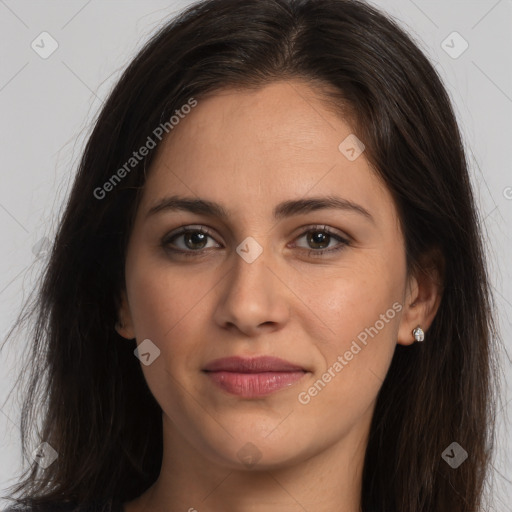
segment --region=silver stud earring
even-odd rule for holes
[[[412,333],[416,342],[423,342],[424,340],[424,332],[419,325],[412,331]]]

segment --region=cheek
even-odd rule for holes
[[[399,254],[392,264],[377,253],[353,253],[345,258],[342,265],[335,268],[313,268],[307,272],[298,273],[293,283],[294,291],[303,304],[302,310],[296,312],[296,318],[307,317],[309,325],[322,325],[327,335],[322,337],[335,346],[341,346],[359,333],[379,321],[377,328],[389,334],[390,325],[397,329],[398,318],[396,314],[396,308],[391,310],[384,324],[380,320],[381,315],[385,315],[394,303],[402,299],[405,280]]]
[[[137,338],[152,338],[164,345],[167,339],[174,337],[174,332],[188,325],[193,325],[190,318],[197,316],[202,299],[215,284],[215,280],[205,274],[201,276],[180,272],[179,268],[170,271],[169,266],[161,262],[154,263],[150,259],[146,259],[147,263],[135,262],[129,273],[130,277],[127,281],[128,295],[134,328]]]
[[[403,293],[403,270],[399,255],[394,265],[378,257],[357,258],[357,263],[350,264],[322,276],[310,274],[302,283],[299,293],[308,298],[307,307],[296,316],[309,319],[303,325],[312,339],[321,340],[316,342],[316,348],[321,356],[322,368],[315,378],[316,386],[309,394],[308,389],[303,390],[314,399],[319,407],[327,404],[344,407],[348,410],[366,409],[375,397],[389,368],[396,344],[402,308],[401,300]],[[313,332],[311,325],[318,325],[318,332]],[[317,335],[321,330],[322,336]]]
[[[198,363],[197,355],[205,352],[208,344],[204,342],[209,330],[204,328],[211,315],[211,308],[207,310],[211,294],[220,278],[217,272],[205,270],[186,271],[176,266],[172,269],[167,262],[143,255],[137,260],[135,256],[127,267],[127,289],[135,335],[139,344],[145,339],[149,339],[160,349],[160,355],[150,366],[141,366],[147,382],[155,397],[164,409],[170,409],[164,405],[187,408],[188,403],[181,403],[180,385],[193,386],[195,382],[189,382],[191,376],[196,376]]]
[[[204,340],[199,334],[204,317],[205,296],[215,283],[213,278],[210,285],[206,275],[202,276],[197,275],[191,276],[178,270],[170,270],[168,265],[159,261],[155,263],[151,258],[135,260],[126,266],[128,270],[127,289],[134,330],[138,344],[148,338],[160,349],[160,355],[148,366],[142,364],[142,370],[153,395],[163,409],[171,416],[173,410],[186,410],[191,406],[185,399],[189,395],[181,391],[185,382],[184,376],[191,372],[192,365],[196,362],[194,357]]]

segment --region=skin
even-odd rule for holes
[[[164,454],[161,473],[155,484],[139,498],[124,504],[124,512],[169,511],[228,512],[359,511],[364,454],[375,402],[397,343],[408,345],[414,342],[412,331],[419,324],[426,332],[438,309],[440,293],[435,280],[407,274],[404,243],[396,208],[389,192],[371,168],[363,153],[351,162],[337,147],[353,131],[345,121],[326,109],[315,90],[300,81],[280,81],[252,91],[225,90],[200,101],[162,144],[147,180],[126,255],[126,285],[119,314],[121,335],[128,339],[150,340],[160,349],[160,356],[147,366],[141,364],[148,385],[163,411]],[[213,384],[202,369],[211,360],[232,355],[246,356],[269,355],[291,361],[309,370],[299,382],[262,398],[251,399],[230,395]],[[297,400],[348,350],[358,335],[385,315],[395,302],[402,308],[367,343],[306,405]],[[374,219],[350,210],[326,209],[301,213],[275,221],[271,210],[285,200],[336,195],[364,207]],[[174,195],[218,201],[229,213],[228,219],[183,211],[164,211],[147,217],[147,212],[163,198]],[[182,226],[207,226],[212,234],[203,241],[179,235],[165,250],[161,239]],[[322,225],[350,242],[339,251],[317,256],[307,253],[341,245],[334,235],[316,243],[307,236],[322,232]],[[264,250],[251,264],[241,258],[235,249],[250,235]],[[245,449],[261,458],[250,468],[237,454],[248,442]],[[172,247],[204,255],[181,256],[170,251]]]

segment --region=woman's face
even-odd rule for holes
[[[225,91],[202,101],[185,117],[162,144],[147,180],[127,252],[126,265],[126,293],[120,313],[123,335],[141,342],[142,368],[149,387],[163,410],[165,439],[183,453],[187,449],[226,467],[274,467],[307,459],[329,448],[333,455],[337,449],[363,450],[376,398],[390,364],[396,343],[411,344],[418,317],[408,312],[417,295],[417,280],[407,278],[404,243],[396,210],[390,194],[354,143],[351,127],[324,107],[307,85],[293,81],[273,83],[257,91]],[[263,356],[278,358],[290,363],[258,366],[245,361]],[[198,207],[190,210],[170,198],[197,201]],[[240,358],[211,366],[215,359]],[[226,213],[223,217],[210,204]],[[179,234],[184,227],[191,232]]]

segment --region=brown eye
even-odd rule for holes
[[[210,233],[206,228],[202,227],[194,228],[191,227],[182,229],[178,232],[170,233],[163,239],[161,244],[166,250],[186,254],[201,253],[203,250],[214,247],[220,247],[220,245],[216,243]],[[207,246],[209,239],[213,241],[213,245]]]
[[[185,245],[189,249],[203,249],[208,237],[209,236],[202,232],[189,232],[182,235]]]
[[[322,249],[326,248],[331,240],[331,235],[327,233],[319,231],[316,231],[307,233],[307,241],[310,246],[315,249]]]
[[[301,235],[298,239],[305,238],[307,246],[296,245],[299,247],[305,249],[309,249],[308,255],[316,256],[328,253],[333,253],[338,251],[349,245],[349,241],[338,234],[333,232],[325,226],[321,226],[317,227],[311,227]]]

